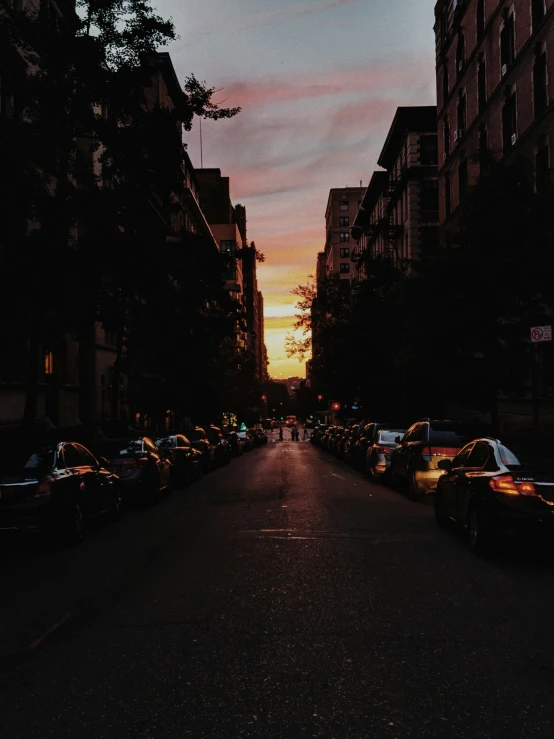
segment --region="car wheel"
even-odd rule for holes
[[[489,522],[483,513],[478,507],[472,506],[469,512],[468,528],[469,540],[469,546],[471,551],[477,554],[487,554],[490,550],[494,541],[493,533]]]
[[[410,478],[409,496],[412,501],[417,502],[422,501],[424,494],[418,487],[416,478],[415,473],[412,473],[411,480]]]
[[[73,505],[68,513],[68,520],[62,536],[64,542],[69,546],[73,546],[81,543],[84,538],[84,519],[81,507],[78,503]]]
[[[440,528],[445,528],[448,524],[449,520],[444,510],[443,498],[440,492],[440,488],[438,487],[435,495],[434,508],[435,518],[437,523]]]

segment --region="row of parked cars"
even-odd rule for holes
[[[173,488],[201,479],[203,475],[230,463],[231,459],[268,442],[265,433],[256,429],[227,433],[214,426],[195,427],[154,439],[137,434],[118,438],[108,438],[85,445],[72,440],[71,434],[61,439],[54,434],[40,442],[4,444],[0,454],[0,530],[40,532],[72,544],[82,541],[88,522],[103,517],[118,519],[123,505],[151,503],[172,492]]]
[[[357,424],[350,427],[320,426],[314,432],[311,441],[341,459],[366,472],[374,482],[381,481],[389,483],[393,489],[407,492],[412,500],[418,501],[433,494],[436,522],[442,527],[454,524],[467,531],[470,548],[477,552],[486,552],[508,535],[546,536],[551,540],[554,533],[554,470],[550,459],[540,458],[526,459],[509,448],[492,434],[490,428],[484,424],[442,420],[422,419],[405,429],[386,423]]]

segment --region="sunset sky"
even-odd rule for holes
[[[248,236],[266,256],[266,262],[259,267],[259,283],[265,299],[265,325],[271,377],[304,376],[304,365],[285,356],[284,340],[294,321],[294,297],[289,291],[315,272],[316,255],[324,246],[324,216],[329,188],[367,185],[397,106],[435,104],[433,11],[435,0],[153,0],[161,15],[173,17],[180,38],[168,48],[181,81],[190,73],[220,90],[214,100],[226,106],[242,106],[242,113],[230,121],[203,122],[203,166],[220,168],[224,176],[230,176],[232,202],[246,205]],[[197,124],[186,140],[193,165],[200,167],[199,129]]]

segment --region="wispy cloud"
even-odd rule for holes
[[[198,35],[207,36],[222,33],[227,33],[231,30],[236,31],[250,30],[261,27],[285,22],[328,11],[346,5],[358,4],[362,0],[328,0],[324,2],[317,2],[305,3],[292,2],[278,8],[252,13],[239,13],[223,15],[217,24],[213,23],[203,25],[197,29]]]

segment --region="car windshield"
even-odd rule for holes
[[[457,446],[461,447],[470,441],[482,437],[492,436],[492,428],[486,424],[470,423],[442,422],[434,422],[430,424],[430,442],[438,445],[449,446]]]
[[[107,459],[112,459],[125,456],[130,456],[142,453],[143,449],[143,443],[141,439],[116,439],[98,442],[92,444],[92,450],[96,457],[103,457]]]
[[[399,437],[402,439],[405,433],[404,431],[396,430],[384,430],[380,432],[379,439],[382,442],[389,442],[387,443],[395,442],[396,438]]]
[[[159,439],[154,443],[160,448],[173,448],[177,446],[177,443],[175,437],[169,437],[165,438]]]

